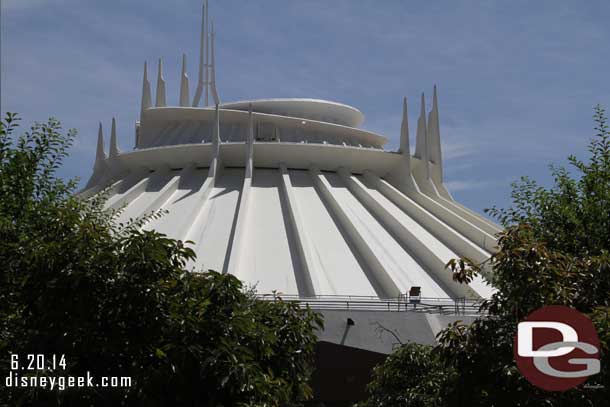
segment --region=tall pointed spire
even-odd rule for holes
[[[426,122],[425,97],[422,92],[421,100],[421,104],[420,115],[418,119],[418,123],[416,139],[416,155],[419,159],[423,161],[425,168],[425,173],[427,178],[431,177],[430,176],[429,167],[429,150],[427,133]]]
[[[205,66],[204,55],[205,57],[206,32],[205,17],[207,6],[207,0],[202,3],[202,18],[200,39],[199,60],[198,82],[196,90],[192,104],[193,107],[197,107],[199,105],[204,89],[204,74]]]
[[[210,86],[212,95],[214,99],[215,104],[220,104],[220,101],[216,87],[215,70],[215,34],[213,20],[211,26],[211,51],[210,74]]]
[[[186,54],[183,53],[182,60],[181,86],[180,89],[180,98],[179,102],[181,107],[185,107],[189,106],[189,83],[188,76],[186,72]]]
[[[141,109],[140,118],[140,122],[142,122],[142,117],[145,110],[150,108],[152,104],[151,95],[151,90],[150,83],[148,79],[147,70],[147,63],[145,60],[144,66],[143,83],[142,90]]]
[[[418,118],[416,140],[416,147],[414,156],[418,158],[422,159],[424,155],[425,145],[427,141],[426,138],[426,131],[427,133],[426,125],[425,102],[425,97],[423,92],[421,98],[421,103],[420,114]]]
[[[401,126],[400,143],[400,152],[407,157],[410,156],[409,136],[408,119],[407,99],[408,98],[404,97],[403,102],[403,109]]]
[[[210,67],[209,58],[209,18],[208,20],[209,13],[208,0],[205,0],[205,25],[206,29],[205,34],[205,60],[204,64],[205,68],[205,75],[204,80],[205,84],[204,93],[204,102],[206,107],[209,106],[209,86],[210,82],[209,75],[209,65]]]
[[[155,107],[165,107],[166,105],[165,81],[163,77],[162,70],[162,60],[160,57],[158,65],[157,87],[156,96],[156,102]]]
[[[437,94],[437,88],[435,84],[434,88],[432,108],[428,118],[428,138],[429,156],[430,160],[438,166],[442,178],[442,155],[440,137],[440,129]]]
[[[97,165],[102,162],[107,158],[104,148],[104,144],[103,133],[102,124],[100,121],[98,131],[97,145],[96,154],[95,164]]]
[[[118,156],[120,152],[118,148],[117,142],[116,127],[116,121],[114,117],[112,119],[111,133],[110,144],[109,157],[114,157]]]

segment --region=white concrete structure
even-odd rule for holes
[[[161,59],[158,64],[155,104],[153,108],[147,67],[145,63],[140,121],[136,125],[135,150],[121,152],[116,144],[116,130],[113,122],[109,155],[105,153],[101,124],[94,170],[82,197],[109,189],[108,207],[121,208],[120,222],[164,208],[170,213],[146,225],[177,239],[192,240],[198,257],[191,267],[232,273],[264,294],[278,292],[303,298],[321,296],[361,296],[385,299],[397,297],[416,285],[424,298],[487,298],[493,290],[478,278],[468,286],[455,283],[444,266],[451,258],[465,256],[479,262],[487,259],[496,246],[495,234],[501,230],[496,225],[456,202],[444,186],[437,91],[434,87],[432,110],[426,113],[423,93],[416,133],[415,154],[410,154],[406,97],[404,101],[399,151],[384,151],[387,138],[361,128],[365,116],[356,108],[331,101],[308,99],[270,99],[220,103],[215,80],[214,38],[205,3],[201,37],[198,83],[190,104],[186,59],[183,55],[178,106],[168,106]]]

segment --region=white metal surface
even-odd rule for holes
[[[198,83],[191,106],[185,55],[182,59],[179,106],[168,106],[161,59],[158,66],[154,108],[146,62],[144,66],[140,120],[136,125],[136,149],[122,152],[117,144],[116,123],[112,121],[109,154],[105,151],[103,128],[99,125],[94,171],[81,196],[85,199],[103,190],[108,194],[107,207],[121,210],[116,220],[123,223],[161,209],[168,213],[150,221],[143,226],[180,240],[190,240],[198,258],[188,266],[197,271],[211,269],[235,275],[263,295],[275,292],[309,299],[324,296],[367,296],[385,300],[402,296],[413,286],[421,287],[422,296],[440,298],[489,297],[494,290],[479,277],[468,286],[457,284],[444,266],[450,259],[465,256],[483,263],[495,249],[498,226],[454,201],[444,185],[438,98],[434,87],[431,112],[427,112],[423,93],[418,117],[414,157],[410,151],[407,102],[404,98],[399,151],[385,151],[386,137],[360,128],[365,116],[356,108],[336,102],[304,98],[240,101],[221,104],[215,84],[214,38],[207,23],[207,2],[202,23]],[[216,108],[208,107],[210,91]]]

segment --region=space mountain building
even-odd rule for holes
[[[445,265],[452,258],[465,257],[483,263],[495,249],[499,227],[455,201],[444,185],[437,91],[434,87],[431,111],[427,112],[423,93],[420,98],[414,155],[410,148],[406,97],[403,102],[399,151],[384,150],[387,138],[362,128],[365,116],[354,107],[332,101],[312,99],[265,99],[222,103],[216,88],[214,32],[204,3],[197,84],[192,95],[183,55],[178,106],[168,105],[162,61],[158,62],[154,100],[146,62],[144,68],[140,119],[136,126],[134,150],[120,151],[113,118],[108,154],[100,125],[93,173],[81,195],[87,197],[104,190],[108,194],[107,207],[120,210],[120,222],[162,209],[169,213],[144,225],[174,238],[193,241],[197,259],[190,266],[197,270],[211,269],[233,274],[255,288],[262,298],[272,299],[276,296],[300,301],[324,312],[326,327],[320,336],[318,393],[330,400],[350,397],[336,393],[365,382],[371,364],[375,363],[401,340],[433,344],[435,334],[449,322],[476,317],[476,301],[490,296],[494,290],[479,277],[467,285],[454,282]]]

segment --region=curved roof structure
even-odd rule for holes
[[[276,141],[302,143],[324,143],[334,145],[347,145],[381,149],[388,142],[385,137],[366,130],[300,116],[287,116],[287,111],[282,115],[270,113],[261,113],[254,110],[257,100],[252,105],[257,124],[257,141]],[[155,107],[144,110],[139,128],[138,148],[198,142],[212,141],[215,111],[210,108],[176,107]],[[230,105],[231,109],[219,107],[222,137],[223,142],[245,142],[248,123],[248,106],[245,110],[236,110]]]
[[[111,135],[110,155],[106,156],[100,127],[97,161],[83,197],[109,187],[108,207],[122,210],[119,221],[126,221],[160,209],[168,210],[168,214],[146,225],[174,238],[196,242],[197,261],[190,265],[197,269],[213,269],[234,274],[263,293],[279,292],[306,298],[318,296],[360,296],[391,299],[419,286],[423,296],[437,298],[488,297],[492,290],[479,279],[467,286],[455,283],[444,266],[450,259],[463,255],[483,262],[494,249],[497,227],[454,201],[442,183],[442,161],[434,153],[436,128],[424,131],[422,124],[434,120],[437,110],[436,98],[427,121],[425,111],[419,121],[418,142],[424,149],[420,158],[411,156],[407,144],[405,150],[396,152],[385,151],[375,143],[377,136],[355,128],[320,122],[313,126],[289,131],[284,122],[301,122],[300,118],[217,108],[163,107],[145,109],[138,130],[138,144],[135,150],[121,153],[116,145],[116,133]],[[346,139],[373,143],[367,146],[339,143],[343,131]],[[405,111],[402,141],[408,144],[408,128]]]
[[[275,99],[261,99],[249,101],[241,101],[221,104],[220,107],[224,109],[228,109],[248,111],[250,104],[255,112],[267,113],[276,115],[308,119],[324,122],[333,123],[351,127],[360,127],[364,121],[364,116],[357,108],[343,104],[326,100],[299,98],[279,98]]]
[[[324,401],[351,400],[369,379],[372,365],[394,350],[394,339],[385,340],[375,327],[382,324],[399,340],[433,344],[440,329],[457,320],[468,322],[479,316],[479,299],[489,297],[494,289],[479,276],[467,285],[455,282],[445,266],[449,260],[462,256],[485,265],[482,273],[492,273],[486,261],[496,249],[498,226],[455,201],[444,185],[438,98],[435,86],[429,112],[422,93],[416,126],[408,124],[407,101],[403,100],[400,145],[397,151],[385,151],[386,137],[360,128],[365,116],[356,108],[339,103],[313,99],[267,99],[222,103],[215,83],[214,37],[203,22],[198,81],[192,98],[184,57],[178,105],[168,105],[161,60],[158,65],[154,105],[145,62],[139,122],[135,126],[135,149],[120,151],[113,118],[107,154],[101,123],[93,172],[80,196],[85,199],[104,190],[107,208],[117,209],[117,221],[124,222],[161,210],[167,212],[159,217],[149,217],[143,228],[156,230],[172,238],[192,242],[196,258],[187,266],[195,272],[211,269],[238,277],[265,299],[280,298],[309,305],[324,315],[324,328],[315,332],[319,339],[317,350],[318,397]],[[415,149],[411,155],[409,128],[415,130]],[[319,395],[330,389],[331,396]]]
[[[312,99],[269,99],[221,103],[215,83],[214,42],[212,32],[211,61],[206,61],[203,41],[198,83],[191,103],[184,59],[178,106],[167,106],[162,66],[159,61],[154,107],[145,63],[140,121],[136,125],[135,150],[120,152],[113,121],[108,155],[100,125],[94,171],[81,196],[85,198],[102,190],[108,190],[107,207],[120,209],[120,222],[162,209],[169,213],[144,225],[178,239],[194,241],[197,260],[190,265],[196,270],[211,269],[234,274],[263,294],[277,292],[302,298],[341,296],[383,299],[396,298],[414,289],[426,297],[442,301],[465,297],[475,299],[489,296],[493,289],[478,278],[468,285],[457,284],[444,266],[450,259],[463,256],[483,263],[495,249],[497,226],[456,202],[444,186],[438,103],[435,87],[431,111],[427,112],[423,94],[417,123],[415,153],[411,156],[406,98],[404,102],[399,151],[384,151],[385,137],[359,128],[365,118],[358,109],[338,103]]]

